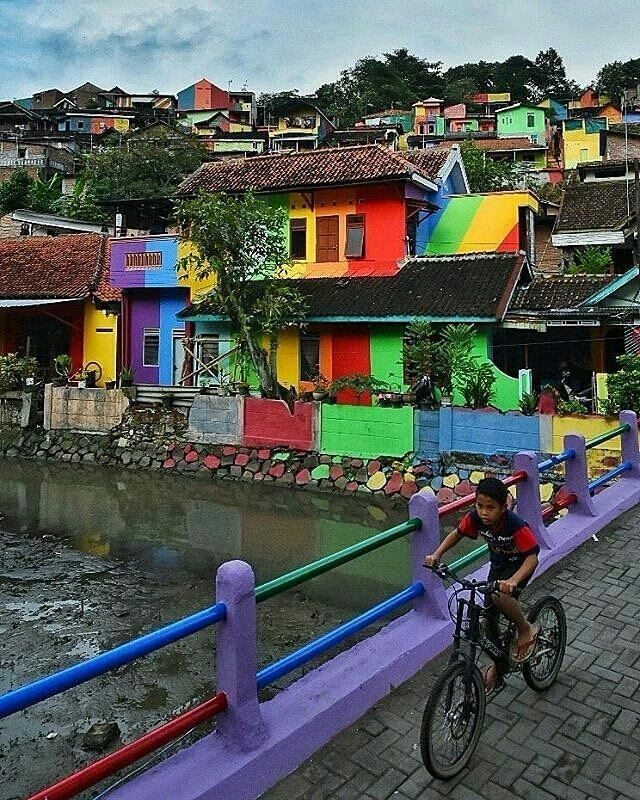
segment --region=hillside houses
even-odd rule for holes
[[[251,92],[224,90],[204,78],[171,98],[167,94],[130,95],[117,87],[107,91],[88,83],[70,93],[42,92],[29,103],[4,105],[6,126],[0,157],[14,147],[16,167],[28,131],[11,134],[9,123],[48,127],[59,152],[70,152],[69,171],[78,167],[71,142],[93,143],[132,134],[137,125],[176,125],[205,142],[212,158],[182,182],[177,197],[188,198],[200,192],[251,193],[286,211],[292,268],[289,275],[309,301],[310,315],[305,329],[291,328],[281,335],[277,352],[278,380],[300,392],[306,391],[315,372],[334,378],[361,371],[404,389],[403,338],[407,322],[417,318],[437,325],[471,321],[476,327],[475,353],[493,363],[500,390],[495,402],[504,409],[517,407],[519,369],[532,369],[535,383],[552,378],[556,361],[571,360],[580,374],[611,367],[624,348],[625,331],[640,323],[636,295],[636,215],[630,170],[611,176],[618,162],[606,160],[619,140],[607,117],[560,113],[554,105],[511,104],[506,96],[447,106],[438,97],[416,102],[411,109],[389,109],[366,116],[358,126],[344,132],[317,107],[300,97],[280,106],[271,117],[260,111]],[[73,301],[79,317],[66,321],[75,338],[63,341],[59,332],[50,341],[72,349],[74,361],[105,361],[105,376],[115,377],[121,365],[130,365],[139,383],[158,384],[198,383],[207,376],[201,364],[216,361],[216,377],[231,370],[237,334],[222,317],[193,302],[208,288],[176,274],[176,266],[187,245],[170,225],[172,198],[114,200],[110,236],[90,227],[91,221],[74,222],[16,210],[12,225],[0,226],[14,240],[13,250],[0,250],[0,261],[36,259],[35,234],[56,233],[66,260],[48,294],[34,284],[34,296],[7,294],[4,347],[24,348],[26,340],[35,341],[53,304]],[[532,189],[471,193],[459,145],[469,135],[488,158],[520,162],[521,170],[550,180],[567,176],[565,153],[576,153],[575,181],[567,184],[560,205],[542,199]],[[59,281],[71,280],[74,247],[83,253],[88,235],[104,256],[98,281],[66,298]],[[565,271],[584,246],[611,247],[610,275],[572,276]],[[571,143],[579,142],[578,129],[597,140],[597,157],[586,162]],[[34,333],[18,333],[42,304],[41,322],[31,323]],[[39,346],[44,368],[52,354]]]

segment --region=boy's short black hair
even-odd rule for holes
[[[502,505],[506,505],[507,502],[508,490],[504,483],[498,479],[493,477],[482,478],[478,484],[476,490],[476,495],[481,494],[490,498]]]

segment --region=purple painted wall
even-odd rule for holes
[[[145,328],[159,328],[160,320],[159,300],[158,296],[150,296],[134,291],[131,301],[130,332],[130,348],[131,364],[134,374],[134,378],[137,383],[158,383],[159,368],[143,366],[143,333]]]

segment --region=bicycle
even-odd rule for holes
[[[76,370],[72,371],[71,359],[67,356],[58,356],[54,361],[54,368],[57,375],[65,380],[70,381],[86,378],[92,375],[92,384],[94,385],[99,381],[102,376],[102,366],[96,361],[90,361]]]
[[[447,565],[440,563],[430,568],[443,579],[457,585],[449,599],[449,613],[455,624],[452,653],[447,666],[437,679],[428,697],[422,717],[420,744],[423,763],[430,774],[439,779],[450,779],[465,767],[472,755],[480,737],[488,699],[503,689],[505,676],[521,671],[527,685],[536,691],[544,691],[554,682],[561,667],[566,645],[566,618],[561,602],[551,595],[540,598],[528,611],[528,620],[540,626],[535,647],[530,657],[522,663],[513,663],[510,659],[511,646],[517,633],[515,623],[502,618],[496,639],[491,638],[482,630],[489,614],[478,596],[498,592],[497,582],[481,582],[460,577]],[[487,692],[478,663],[482,652],[488,653],[496,664],[498,681],[491,692]]]

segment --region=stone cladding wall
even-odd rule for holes
[[[189,441],[186,417],[177,410],[131,407],[125,411],[122,423],[105,434],[77,433],[61,430],[21,430],[13,426],[0,427],[0,455],[9,458],[26,458],[38,461],[58,461],[79,464],[94,464],[138,470],[160,471],[172,474],[216,479],[264,482],[305,490],[361,494],[404,503],[419,489],[429,487],[436,495],[439,503],[447,503],[469,493],[485,474],[504,476],[511,470],[508,459],[501,457],[483,459],[475,457],[464,464],[441,460],[414,464],[389,458],[364,459],[338,455],[328,455],[282,447],[249,447],[227,444],[208,444]]]

